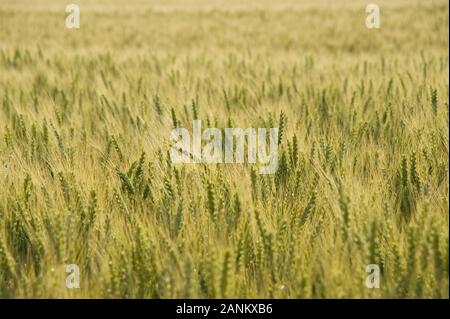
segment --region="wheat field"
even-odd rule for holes
[[[380,1],[381,29],[368,29],[365,25],[367,1],[283,0],[278,1],[136,0],[72,1],[80,6],[81,28],[66,29],[65,3],[54,0],[0,0],[0,298],[449,298],[449,119],[449,5],[446,0]],[[171,130],[176,127],[192,128],[193,119],[202,119],[204,127],[279,127],[278,168],[274,175],[260,175],[253,164],[172,164],[169,155]],[[68,263],[80,266],[80,288],[70,290],[66,285]],[[366,287],[367,265],[378,264],[381,275],[379,289]]]

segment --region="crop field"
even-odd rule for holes
[[[447,0],[379,0],[381,28],[366,27],[367,1],[283,0],[210,0],[131,0],[71,1],[80,7],[80,28],[66,28],[66,3],[55,0],[0,0],[0,298],[449,298],[449,4]],[[200,120],[203,128],[278,128],[276,172],[260,175],[260,163],[174,163],[170,157],[172,129],[185,128],[192,134],[194,120]]]

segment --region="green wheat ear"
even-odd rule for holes
[[[301,213],[300,218],[300,223],[299,221],[300,226],[302,226],[310,219],[313,212],[315,208],[316,204],[317,195],[316,191],[313,191],[311,194],[306,206],[304,208]]]
[[[228,250],[225,254],[222,267],[221,282],[221,294],[223,298],[227,298],[229,295],[229,291],[231,290],[232,276],[233,278],[232,268],[232,264],[231,260],[232,260],[231,254]]]
[[[438,101],[437,93],[437,89],[433,88],[430,89],[431,93],[431,104],[434,115],[438,114],[437,113]]]
[[[280,115],[279,122],[278,144],[279,145],[282,143],[285,129],[286,121],[286,117],[283,111],[282,113],[281,111]]]
[[[179,127],[179,122],[176,116],[175,109],[173,108],[171,108],[172,124],[174,128],[175,128]]]

